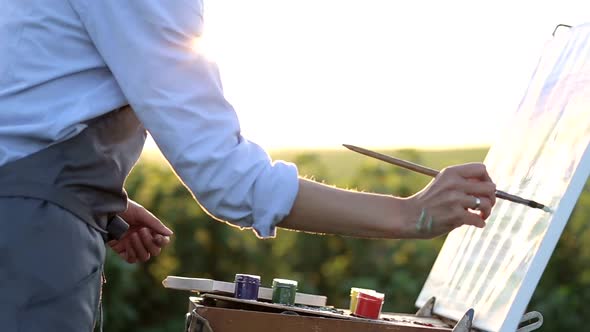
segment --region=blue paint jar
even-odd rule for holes
[[[260,276],[255,275],[243,274],[235,274],[235,286],[234,297],[239,299],[252,300],[257,300],[260,284]]]

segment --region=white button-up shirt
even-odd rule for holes
[[[77,134],[85,128],[83,122],[127,104],[131,106],[176,172],[206,210],[217,218],[242,227],[252,227],[259,236],[266,237],[275,235],[275,225],[289,213],[298,191],[298,176],[296,167],[289,163],[272,161],[262,148],[241,136],[236,112],[224,97],[217,67],[191,48],[203,29],[203,3],[198,0],[1,0],[0,5],[0,165],[19,159]]]

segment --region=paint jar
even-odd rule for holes
[[[372,292],[376,292],[374,290],[366,289],[362,288],[352,287],[350,291],[350,305],[349,307],[350,313],[354,314],[357,304],[357,298],[359,293],[362,292],[368,293]]]
[[[235,274],[235,284],[234,297],[239,299],[252,300],[258,300],[258,295],[260,283],[260,276],[255,275],[243,274]]]
[[[298,284],[297,281],[275,278],[272,283],[272,302],[274,303],[288,305],[295,305],[295,298]]]
[[[378,319],[384,302],[384,294],[376,292],[359,292],[357,298],[357,304],[354,313],[355,316],[372,319]]]

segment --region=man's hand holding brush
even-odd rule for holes
[[[408,199],[410,204],[415,205],[414,209],[421,211],[414,226],[407,230],[411,237],[420,237],[429,238],[445,234],[454,229],[463,225],[471,225],[481,228],[485,227],[485,221],[489,216],[496,201],[496,186],[489,176],[484,165],[480,163],[471,163],[462,165],[449,167],[440,172],[425,188]]]

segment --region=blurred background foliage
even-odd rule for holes
[[[307,234],[279,229],[276,239],[259,240],[252,231],[230,227],[209,217],[199,206],[160,156],[143,156],[125,185],[130,196],[154,213],[175,232],[172,242],[158,257],[145,264],[130,265],[120,260],[110,251],[107,257],[106,270],[107,285],[104,291],[105,331],[182,331],[190,293],[163,288],[161,281],[169,275],[232,281],[236,273],[260,274],[263,286],[270,287],[270,282],[276,277],[298,280],[300,291],[328,296],[328,304],[340,308],[348,307],[350,287],[372,288],[387,294],[383,311],[409,313],[415,312],[414,304],[445,237],[428,240],[370,240],[336,236]],[[540,311],[545,317],[543,331],[586,331],[585,318],[590,317],[590,308],[584,304],[590,302],[590,231],[587,221],[590,217],[590,188],[587,184],[533,297],[528,309]],[[354,189],[408,196],[421,189],[429,181],[427,177],[344,151],[289,151],[273,154],[273,158],[296,162],[301,174],[326,183]],[[484,160],[487,148],[444,151],[397,150],[384,152],[438,169],[457,163]]]

